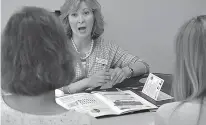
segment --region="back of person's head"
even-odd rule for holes
[[[206,97],[206,15],[202,15],[191,19],[182,26],[179,31],[176,41],[176,70],[174,84],[173,83],[174,95],[177,101],[178,100],[188,100],[202,98]]]
[[[62,22],[64,25],[67,35],[69,39],[72,37],[72,30],[70,26],[69,19],[69,14],[78,10],[81,2],[85,2],[88,7],[92,10],[94,17],[94,22],[92,31],[91,36],[91,38],[95,40],[96,39],[100,37],[103,34],[104,30],[104,22],[103,17],[101,11],[101,7],[97,0],[65,0],[65,2],[61,8],[60,10],[61,12],[60,18]]]
[[[53,13],[46,10],[42,8],[34,7],[24,7],[19,11],[14,13],[10,18],[6,26],[2,35],[1,52],[2,81],[1,86],[3,90],[8,91],[15,94],[22,95],[26,95],[33,96],[42,94],[56,89],[69,84],[74,76],[73,61],[74,57],[67,42],[67,37],[65,33],[60,21]]]

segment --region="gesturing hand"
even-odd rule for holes
[[[102,70],[96,73],[90,77],[89,76],[88,88],[94,88],[99,86],[103,86],[102,85],[107,83],[107,82],[111,80],[111,73],[110,72],[105,70]]]
[[[114,85],[118,83],[120,83],[127,78],[127,74],[126,71],[125,71],[122,69],[118,67],[116,67],[116,68],[112,70],[111,77],[112,84]]]

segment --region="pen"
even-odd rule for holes
[[[144,87],[142,86],[138,86],[140,87],[127,87],[125,88],[132,89],[139,89]]]
[[[124,91],[118,88],[115,89],[120,92],[124,92]]]

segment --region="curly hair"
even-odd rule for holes
[[[61,21],[64,25],[66,33],[69,39],[71,39],[72,35],[72,30],[70,26],[69,20],[69,16],[68,15],[72,12],[78,10],[79,6],[81,2],[85,2],[88,6],[89,7],[91,8],[94,15],[94,21],[93,28],[91,33],[91,37],[94,41],[95,40],[101,36],[103,34],[104,30],[104,22],[103,17],[101,11],[101,7],[97,0],[65,0],[65,2],[61,8],[60,9],[61,13],[60,18]]]
[[[23,7],[21,10],[13,14],[10,18],[2,34],[1,52],[2,82],[1,86],[3,90],[8,91],[15,94],[32,96],[39,95],[46,92],[51,91],[69,84],[74,77],[74,67],[73,69],[75,55],[74,56],[68,43],[67,37],[65,32],[63,26],[60,21],[53,13],[46,10],[42,8],[34,7]]]

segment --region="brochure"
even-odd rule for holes
[[[153,104],[136,94],[130,90],[125,90],[123,91],[95,91],[91,93],[78,93],[64,96],[56,98],[56,103],[68,110],[75,110],[79,112],[86,113],[94,117],[97,117],[109,115],[118,115],[136,111],[138,111],[150,109],[155,109],[158,107]]]

